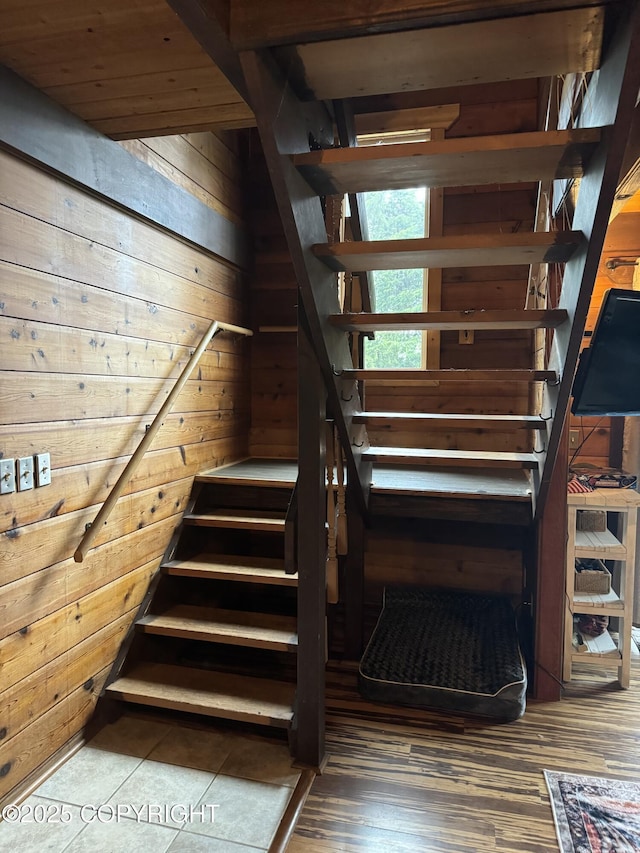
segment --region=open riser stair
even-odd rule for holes
[[[214,474],[199,474],[179,531],[165,556],[148,601],[138,616],[127,654],[107,688],[108,696],[132,703],[285,729],[291,732],[294,713],[297,645],[297,573],[285,570],[285,519],[292,495],[292,484],[264,485],[259,481],[217,482]]]
[[[312,377],[312,350],[323,382],[326,404],[340,436],[355,507],[398,516],[443,518],[528,526],[543,510],[560,439],[590,295],[640,80],[631,39],[638,39],[638,10],[628,3],[619,21],[613,11],[607,31],[615,32],[602,55],[605,8],[583,8],[512,18],[369,34],[360,23],[353,38],[303,39],[279,51],[248,49],[240,56],[298,285],[300,298],[299,369]],[[370,238],[363,196],[369,192],[426,187],[427,209],[424,237]],[[508,110],[497,112],[474,132],[475,86],[504,90],[520,77],[541,81],[530,97],[538,100],[534,126],[510,127]],[[367,363],[365,340],[392,330],[421,332],[425,356],[420,369],[377,368]],[[421,311],[392,306],[376,310],[377,295],[368,290],[378,271],[424,269],[426,289]],[[322,409],[300,384],[300,488],[313,496],[322,452],[314,420]],[[569,122],[558,127],[556,106],[562,95],[557,77],[576,73],[590,89]],[[564,202],[573,181],[580,184],[574,213]],[[398,141],[398,132],[422,132],[421,140]],[[484,221],[467,213],[475,208],[495,211]],[[347,194],[352,222],[339,222]],[[392,130],[395,138],[386,144],[380,131]],[[421,109],[435,120],[418,123]],[[375,136],[359,144],[359,132]],[[307,444],[317,441],[315,456]]]

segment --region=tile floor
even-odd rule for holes
[[[233,731],[192,728],[128,714],[106,727],[41,785],[18,809],[20,820],[0,822],[0,849],[20,853],[209,853],[254,853],[267,850],[300,775],[291,766],[287,744]]]

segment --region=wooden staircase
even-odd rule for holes
[[[638,10],[627,4],[605,57],[601,56],[604,10],[582,9],[441,27],[370,33],[354,21],[355,37],[330,40],[288,38],[284,51],[256,50],[261,36],[253,34],[241,60],[299,287],[301,314],[299,372],[311,376],[316,364],[325,386],[315,399],[302,380],[299,386],[300,493],[315,497],[322,465],[322,440],[316,423],[326,404],[339,432],[348,470],[351,507],[363,512],[383,489],[412,497],[411,514],[441,517],[443,501],[449,502],[445,517],[467,519],[475,502],[474,521],[493,521],[511,504],[517,508],[517,524],[526,525],[542,512],[563,425],[588,306],[639,83],[638,63],[631,59],[638,36]],[[395,102],[419,106],[419,93],[443,89],[463,85],[577,73],[587,75],[599,68],[574,127],[446,140],[441,132],[428,142],[357,147],[354,114],[373,101],[391,113]],[[539,225],[552,217],[542,215],[543,187],[578,177],[581,183],[575,215],[569,229],[545,227],[514,233],[429,234],[419,239],[372,241],[367,236],[358,193],[425,186],[439,188],[541,182]],[[433,270],[565,264],[564,282],[558,305],[523,298],[520,310],[474,304],[462,311],[445,311],[439,304],[422,313],[343,312],[337,297],[336,272],[359,276],[377,270],[419,268]],[[473,346],[467,347],[467,363],[448,368],[428,360],[424,371],[370,370],[352,355],[362,351],[354,337],[391,329],[521,336],[532,352],[527,365],[474,364]],[[351,240],[328,239],[322,198],[346,193],[359,220]],[[370,395],[368,383],[407,384],[408,408],[396,411],[380,406],[381,391]],[[299,725],[310,732],[303,761],[322,754],[321,713],[304,709]],[[311,556],[323,543],[312,511],[299,522]],[[533,383],[540,383],[526,411],[515,409],[509,399]],[[300,595],[316,595],[324,589],[319,566],[300,586]],[[300,645],[300,673],[320,663],[319,649]],[[409,427],[425,428],[424,447],[403,443]],[[450,404],[456,385],[475,397],[473,405]],[[308,636],[322,642],[321,609],[317,607]],[[419,388],[437,384],[439,389],[425,402]],[[504,449],[493,449],[497,433],[504,434]],[[277,44],[273,20],[267,47]],[[384,432],[386,445],[370,440]],[[545,352],[542,365],[533,348]],[[367,402],[373,395],[376,402],[367,412]],[[383,29],[394,29],[388,18]]]
[[[298,646],[296,604],[297,572],[285,570],[286,519],[293,483],[272,484],[254,476],[229,481],[226,468],[196,477],[189,507],[161,565],[161,570],[137,618],[128,646],[116,666],[106,693],[111,697],[132,703],[292,730],[295,695],[295,657]]]

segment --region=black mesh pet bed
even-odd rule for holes
[[[518,642],[514,612],[506,597],[416,588],[385,588],[383,609],[360,664],[359,681],[361,695],[374,701],[444,710],[483,716],[505,721],[518,719],[525,711],[526,673]]]

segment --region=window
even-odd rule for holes
[[[370,240],[386,240],[420,238],[425,236],[425,210],[426,188],[366,192],[364,196]],[[368,368],[419,368],[424,366],[424,334],[420,331],[377,331],[373,341],[365,340],[364,366]],[[379,270],[372,273],[372,278],[376,304],[376,312],[418,312],[423,310],[424,298],[424,271],[420,269],[404,270]]]

